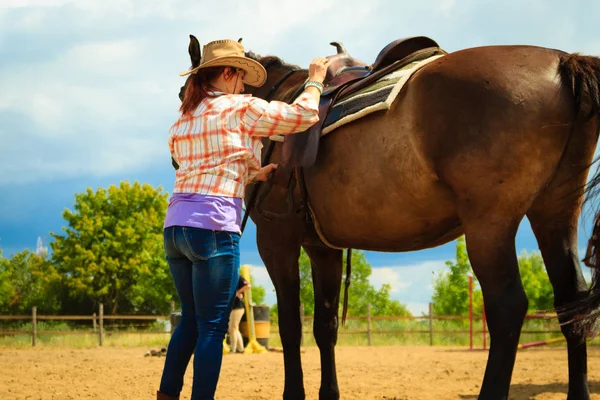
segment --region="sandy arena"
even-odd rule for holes
[[[103,348],[69,350],[48,348],[30,349],[3,349],[0,354],[0,400],[90,399],[113,400],[153,400],[159,381],[164,357],[144,357],[147,348],[125,349]],[[342,399],[476,399],[485,365],[487,352],[439,347],[337,347],[338,376]],[[283,357],[280,352],[258,355],[225,355],[216,399],[272,400],[280,398],[283,390]],[[514,372],[510,399],[565,399],[567,391],[567,354],[565,348],[535,348],[519,351]],[[317,399],[320,376],[319,356],[317,348],[309,347],[303,355],[304,377],[307,399]],[[600,347],[589,348],[589,377],[592,399],[600,400]],[[182,399],[190,399],[191,365],[185,381]]]

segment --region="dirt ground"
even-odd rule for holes
[[[153,399],[161,374],[164,357],[143,357],[148,348],[122,349],[112,348],[72,350],[46,348],[26,349],[6,349],[0,349],[0,400],[15,400],[75,399],[130,400]],[[342,399],[476,399],[486,362],[487,352],[436,347],[337,347],[338,377]],[[272,352],[259,355],[234,354],[225,356],[216,399],[268,400],[280,398],[283,390],[283,355]],[[562,348],[535,348],[519,351],[513,377],[510,399],[566,399],[567,377],[566,350]],[[319,351],[313,347],[305,349],[303,356],[304,377],[307,399],[317,399],[320,379]],[[592,399],[600,400],[600,347],[589,349],[589,377]],[[191,365],[186,376],[182,399],[190,399]]]

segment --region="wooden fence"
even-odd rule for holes
[[[414,316],[371,316],[371,305],[367,306],[367,316],[348,316],[347,320],[365,321],[367,329],[354,329],[342,328],[338,329],[338,335],[366,335],[368,346],[372,345],[373,336],[381,334],[420,334],[429,336],[429,345],[434,345],[434,336],[442,334],[469,335],[470,348],[473,349],[473,336],[482,335],[483,339],[483,348],[486,349],[488,332],[486,325],[485,316],[475,316],[471,313],[467,316],[439,316],[433,314],[433,306],[430,302],[428,315]],[[31,315],[0,316],[0,321],[15,320],[30,320],[32,324],[31,330],[0,330],[0,336],[13,335],[32,335],[32,346],[36,346],[37,335],[82,335],[97,334],[99,347],[103,345],[106,321],[132,320],[149,321],[170,320],[171,316],[149,315],[104,315],[102,303],[100,304],[98,312],[87,316],[49,316],[37,315],[37,309],[33,306]],[[92,329],[85,329],[65,331],[56,331],[50,330],[38,331],[37,327],[38,321],[45,320],[82,321],[91,321]],[[389,330],[373,329],[374,321],[403,321],[422,321],[423,329],[401,329]],[[435,322],[444,320],[469,321],[469,329],[463,329],[447,330],[435,329]],[[143,330],[119,331],[119,334],[172,334],[174,327],[172,323],[170,330]],[[560,330],[523,330],[522,334],[561,334]],[[556,315],[540,314],[526,315],[526,319],[556,320]],[[313,316],[304,316],[301,311],[302,325],[313,320]],[[271,319],[271,326],[277,327],[277,319]],[[171,315],[174,311],[174,303],[171,303]],[[311,331],[303,330],[303,334],[311,334]],[[132,325],[119,325],[123,326],[132,327]],[[278,333],[275,328],[272,333]],[[482,328],[475,328],[476,324]]]
[[[415,316],[371,316],[371,306],[367,305],[367,315],[363,316],[348,316],[347,321],[365,321],[366,325],[366,329],[351,329],[339,327],[338,331],[338,335],[366,335],[368,345],[372,346],[372,340],[374,335],[388,334],[420,334],[429,336],[429,345],[434,346],[434,335],[446,335],[450,334],[463,335],[469,335],[469,348],[474,349],[473,338],[478,336],[482,338],[483,350],[487,349],[489,338],[489,332],[487,328],[487,322],[485,318],[485,314],[477,316],[470,312],[468,316],[454,316],[434,315],[433,310],[433,304],[429,302],[429,312],[427,315]],[[373,326],[375,321],[426,321],[426,329],[402,329],[388,330],[374,329]],[[529,314],[525,316],[525,320],[541,320],[545,321],[552,320],[556,322],[556,329],[552,330],[548,329],[541,330],[523,329],[520,334],[538,334],[545,335],[558,334],[562,335],[556,318],[556,314]],[[468,321],[469,325],[468,329],[435,329],[435,321]],[[306,323],[312,321],[314,316],[304,316],[301,311],[301,323],[304,328]],[[302,334],[312,334],[312,331],[303,329]],[[272,325],[277,325],[277,320],[272,320]]]
[[[50,335],[82,335],[97,334],[99,346],[103,346],[105,331],[105,321],[117,321],[130,320],[149,321],[170,320],[170,316],[152,315],[104,315],[104,309],[103,304],[100,304],[98,314],[94,313],[91,315],[69,315],[63,316],[45,315],[37,315],[37,307],[32,307],[32,315],[0,315],[0,321],[19,320],[31,321],[32,326],[31,331],[23,330],[0,330],[0,336],[30,334],[32,337],[32,346],[36,346],[37,338],[39,334]],[[63,331],[50,330],[38,331],[37,326],[39,321],[45,320],[74,321],[91,321],[92,327],[91,331],[84,329]],[[158,330],[147,330],[119,331],[120,334],[168,334],[172,334],[174,328],[172,325],[170,331]],[[174,302],[171,302],[171,312],[174,313]]]

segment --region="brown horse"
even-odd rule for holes
[[[269,221],[252,211],[257,230],[257,246],[276,289],[285,367],[284,399],[305,398],[300,353],[299,277],[298,262],[301,246],[311,258],[315,297],[314,335],[321,354],[321,399],[339,399],[334,350],[337,338],[339,297],[342,275],[342,247],[391,252],[413,251],[441,245],[464,234],[471,264],[482,288],[492,343],[480,393],[480,399],[507,399],[519,337],[528,303],[519,275],[514,237],[523,218],[527,215],[537,239],[553,287],[557,309],[577,304],[559,316],[567,342],[569,375],[568,399],[589,399],[585,336],[595,332],[595,319],[600,293],[588,290],[580,268],[577,251],[577,229],[586,181],[599,135],[600,107],[600,59],[531,46],[494,46],[467,49],[451,53],[425,66],[410,78],[390,110],[373,114],[344,126],[322,138],[315,166],[302,170],[311,213],[300,212],[283,221]],[[269,72],[266,85],[251,92],[257,97],[289,101],[308,76],[306,71],[284,63],[276,57],[258,58]],[[262,204],[265,210],[285,211],[287,191],[275,185]],[[200,61],[199,47],[192,37],[190,52],[193,65]],[[268,161],[277,163],[282,151],[278,143]],[[302,190],[294,191],[295,210],[300,207]],[[583,317],[576,323],[566,323],[574,317]]]

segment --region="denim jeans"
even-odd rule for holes
[[[186,369],[192,354],[194,354],[194,371],[192,387],[192,400],[200,400],[213,399],[220,373],[223,351],[223,341],[228,328],[229,317],[239,278],[239,234],[225,231],[215,231],[197,228],[175,226],[164,229],[164,243],[167,261],[181,302],[182,317],[169,342],[160,388],[161,393],[172,396],[178,396],[183,386],[183,380]]]

